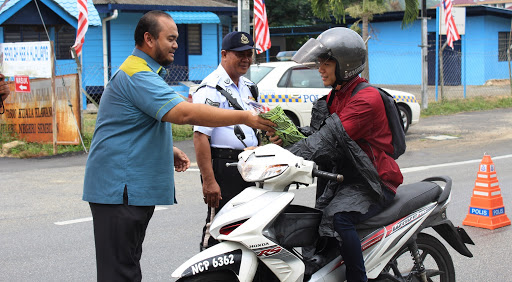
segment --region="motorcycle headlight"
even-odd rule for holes
[[[285,172],[289,165],[283,164],[273,164],[274,156],[256,156],[255,154],[251,154],[246,160],[240,159],[238,163],[238,169],[243,179],[248,182],[257,182],[266,180],[275,177]]]

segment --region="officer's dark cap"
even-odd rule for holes
[[[252,38],[249,34],[245,32],[234,31],[230,33],[229,33],[223,38],[222,45],[222,50],[231,51],[243,51],[251,49],[256,49],[258,48],[254,47],[254,42]]]

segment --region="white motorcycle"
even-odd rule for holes
[[[248,187],[224,206],[215,217],[210,227],[211,236],[222,242],[195,255],[173,272],[172,276],[182,281],[345,281],[345,266],[339,253],[336,240],[318,240],[318,228],[322,214],[321,210],[291,204],[295,194],[288,191],[291,184],[302,184],[297,189],[313,182],[315,176],[342,182],[343,176],[317,170],[314,162],[305,160],[274,144],[242,152],[239,156],[238,169],[245,181],[258,183],[256,187]],[[437,238],[422,231],[430,226],[450,245],[462,255],[473,257],[466,244],[474,244],[463,228],[456,228],[447,217],[446,210],[451,198],[451,179],[447,177],[432,177],[420,182],[399,187],[393,204],[381,213],[357,226],[360,238],[368,278],[383,281],[455,281],[454,265],[447,249]],[[317,245],[315,255],[306,259],[302,256],[300,247]]]

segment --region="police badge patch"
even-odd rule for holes
[[[206,98],[205,104],[215,107],[219,108],[220,107],[220,103],[219,102],[215,102],[208,98]]]

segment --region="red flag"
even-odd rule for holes
[[[265,0],[254,0],[254,31],[255,41],[256,47],[261,50],[256,52],[259,54],[267,50],[271,47],[270,35],[269,30],[265,5]]]
[[[77,0],[77,2],[79,13],[78,18],[77,33],[75,42],[73,46],[72,46],[76,51],[77,56],[80,56],[82,52],[82,46],[84,42],[85,33],[87,32],[88,26],[88,19],[87,0]]]
[[[443,0],[444,13],[446,30],[447,40],[448,45],[453,49],[453,42],[458,40],[460,39],[460,35],[459,34],[452,15],[452,1],[450,0]]]

